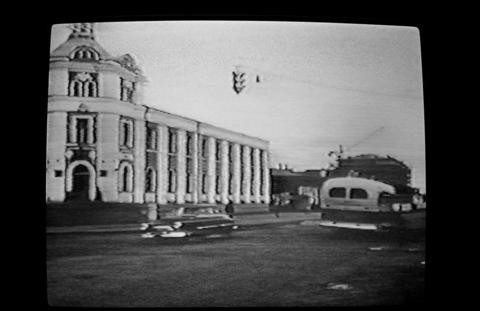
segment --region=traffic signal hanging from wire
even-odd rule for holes
[[[237,69],[237,70],[232,72],[233,76],[233,87],[234,91],[238,94],[246,87],[246,72],[242,72]]]

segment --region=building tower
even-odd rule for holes
[[[127,54],[114,58],[95,39],[94,26],[90,23],[73,24],[71,33],[66,41],[53,51],[50,56],[47,138],[46,189],[47,201],[63,201],[67,199],[82,198],[92,201],[99,199],[107,201],[119,201],[119,195],[123,196],[122,201],[134,201],[133,195],[135,186],[133,169],[141,157],[136,157],[141,151],[143,144],[135,143],[135,111],[132,107],[141,107],[141,93],[145,79],[131,56]],[[118,183],[119,174],[123,177]],[[124,191],[118,192],[117,187]]]

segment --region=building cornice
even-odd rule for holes
[[[116,99],[101,97],[103,98],[91,98],[87,97],[83,98],[64,96],[50,96],[48,99],[48,112],[71,112],[78,111],[82,104],[82,109],[86,109],[91,112],[120,115],[151,122],[166,126],[193,132],[198,132],[199,134],[213,137],[231,142],[249,146],[266,150],[269,148],[269,142],[265,140],[229,130],[191,119],[145,106],[128,103]]]
[[[136,74],[129,70],[123,67],[115,61],[105,60],[101,60],[97,62],[89,62],[71,61],[67,59],[54,58],[53,60],[51,57],[50,64],[50,70],[55,69],[61,69],[77,71],[98,72],[106,72],[115,73],[121,76],[126,77],[137,82],[146,82],[146,78],[142,75]]]

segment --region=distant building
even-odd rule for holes
[[[50,68],[47,125],[46,188],[46,200],[56,202],[81,199],[92,201],[145,203],[154,202],[159,204],[176,203],[226,203],[230,200],[237,204],[244,203],[268,204],[270,200],[269,147],[267,141],[152,108],[144,104],[142,96],[145,78],[132,57],[128,54],[117,57],[111,55],[95,40],[93,24],[75,24],[69,38],[50,53]]]
[[[338,159],[338,166],[329,172],[328,177],[337,177],[354,176],[374,179],[397,187],[410,187],[411,183],[411,170],[407,165],[400,161],[389,156],[383,157],[372,154],[365,154],[352,157],[342,158]]]
[[[327,179],[326,174],[326,170],[321,169],[317,170],[309,170],[297,172],[284,166],[280,165],[279,168],[274,168],[270,169],[271,177],[271,192],[274,203],[279,204],[286,200],[288,201],[296,196],[309,196],[314,204],[318,205],[319,201],[319,192],[323,182]]]

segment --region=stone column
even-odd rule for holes
[[[134,194],[133,199],[135,203],[144,203],[145,183],[145,164],[146,160],[145,143],[145,120],[135,120],[134,123],[134,188]]]
[[[115,114],[109,114],[99,113],[96,120],[97,134],[97,184],[101,193],[102,199],[105,202],[118,202],[118,171],[116,171],[119,152],[119,137],[118,133],[119,129],[119,116]],[[100,176],[100,171],[102,170],[106,171],[106,176]]]
[[[229,185],[228,186],[229,180],[229,165],[228,156],[229,158],[228,151],[228,141],[222,140],[221,145],[221,173],[220,180],[222,185],[221,188],[221,200],[222,204],[227,204],[228,202],[228,195],[229,195],[228,191]]]
[[[177,176],[176,199],[176,203],[181,204],[185,203],[186,183],[186,131],[178,128],[177,133]]]
[[[253,174],[254,172],[253,181],[253,199],[255,203],[261,203],[260,192],[260,173],[261,175],[260,168],[260,151],[258,148],[254,148],[253,151],[254,163],[252,164],[254,169]]]
[[[198,187],[199,181],[199,159],[198,136],[199,136],[197,132],[192,133],[192,162],[193,160],[192,167],[192,199],[192,203],[196,203],[195,204],[199,202],[199,191]]]
[[[216,145],[216,141],[214,137],[208,137],[207,144],[208,148],[207,159],[207,201],[211,204],[215,203],[215,190],[216,164],[215,160]]]
[[[233,155],[232,154],[233,165],[233,172],[232,185],[233,201],[235,204],[239,204],[240,202],[241,189],[240,172],[241,167],[240,164],[240,145],[236,143],[232,145],[232,149]]]
[[[157,154],[157,203],[162,204],[166,204],[167,200],[166,196],[168,183],[168,127],[161,125],[157,125],[157,133],[158,131],[157,140],[158,151]]]
[[[262,155],[263,155],[261,160],[263,164],[263,173],[262,171],[263,177],[263,186],[262,184],[263,192],[263,200],[265,204],[269,204],[270,202],[270,180],[269,159],[269,155],[268,150],[263,150]]]
[[[46,168],[46,201],[64,201],[65,197],[65,186],[66,164],[65,152],[67,137],[67,113],[63,112],[50,112],[47,116],[47,152],[46,161],[47,159]],[[61,176],[55,177],[55,171],[61,171]]]
[[[250,203],[251,185],[251,167],[250,169],[251,161],[251,154],[250,156],[251,148],[248,146],[243,146],[243,164],[244,162],[243,171],[243,176],[242,187],[243,199],[245,203]]]

